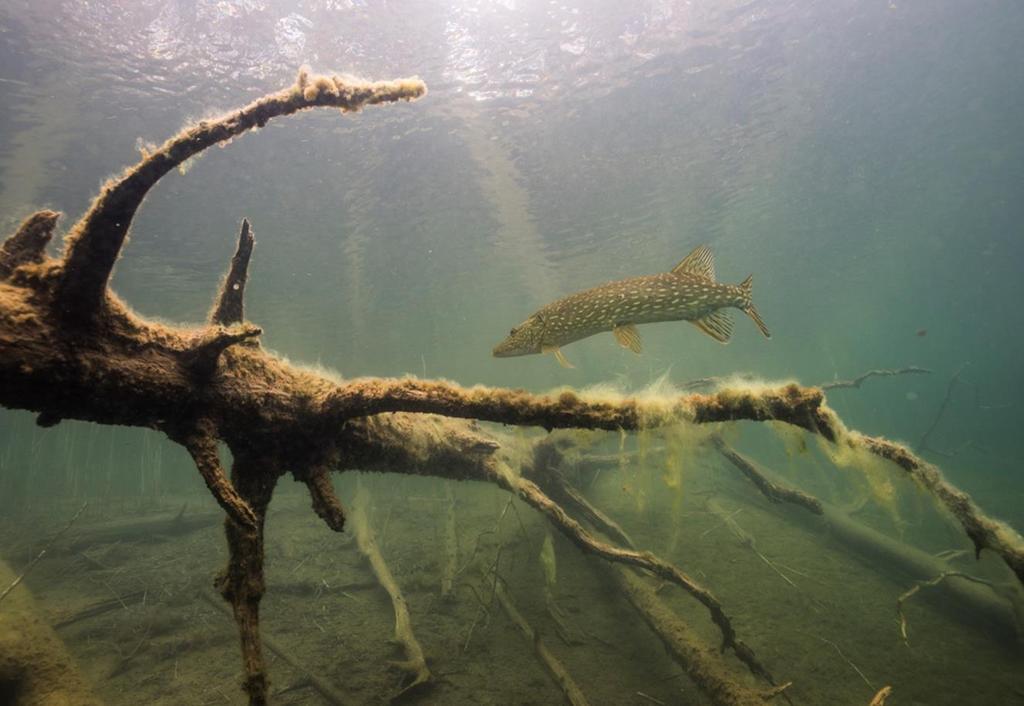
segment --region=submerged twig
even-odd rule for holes
[[[429,684],[433,678],[427,665],[423,650],[412,630],[411,618],[405,598],[381,553],[369,524],[368,513],[370,502],[370,494],[361,484],[357,490],[352,515],[352,521],[359,549],[369,561],[373,571],[381,585],[390,596],[395,614],[394,640],[402,646],[406,659],[394,664],[410,677],[399,694],[405,694]]]
[[[574,706],[590,706],[582,691],[564,666],[548,649],[539,635],[526,620],[518,610],[500,581],[495,580],[495,595],[506,614],[527,641],[531,643],[537,658],[542,664],[562,691],[568,703]]]
[[[820,384],[819,387],[824,390],[850,388],[858,388],[868,379],[872,377],[886,377],[909,374],[929,374],[933,371],[916,366],[908,366],[903,368],[893,369],[878,369],[870,370],[852,379],[846,380],[835,380]]]
[[[29,563],[25,568],[0,595],[0,603],[23,581],[25,577],[32,569],[37,564],[42,560],[50,548],[63,534],[69,530],[88,505],[88,502],[83,502],[82,506],[78,509],[65,526],[54,535],[46,544],[43,548]]]
[[[963,370],[967,367],[968,363],[964,363],[957,370],[951,378],[948,384],[942,401],[931,423],[921,436],[917,443],[915,448],[920,451],[935,451],[928,446],[928,441],[943,417],[951,401],[954,390],[958,383]]]
[[[837,644],[825,638],[819,636],[818,639],[834,648],[839,655],[861,678],[869,688],[875,689],[873,684],[867,678],[858,666],[849,659],[842,651]]]
[[[898,597],[896,608],[900,624],[900,635],[905,644],[908,640],[908,623],[903,610],[903,604],[923,588],[935,586],[951,577],[957,577],[975,583],[993,587],[993,582],[958,571],[946,571],[929,580],[919,582]]]

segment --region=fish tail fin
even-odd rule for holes
[[[743,301],[739,308],[751,318],[766,338],[771,338],[771,334],[758,312],[752,301],[752,288],[753,276],[751,273],[739,286],[742,293]]]

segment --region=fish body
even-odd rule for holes
[[[638,353],[641,349],[640,337],[635,328],[637,324],[683,320],[689,321],[721,343],[727,343],[732,334],[732,323],[725,309],[738,308],[751,317],[765,336],[771,336],[751,301],[752,276],[737,286],[715,282],[712,253],[707,246],[699,246],[670,272],[618,280],[572,294],[547,304],[514,329],[493,351],[496,358],[552,352],[562,365],[568,365],[559,348],[604,331],[612,331],[620,344]]]

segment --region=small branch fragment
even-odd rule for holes
[[[406,600],[385,561],[381,553],[368,520],[368,511],[370,503],[369,492],[361,485],[357,491],[352,513],[353,525],[359,549],[369,561],[376,577],[391,598],[395,614],[395,640],[401,644],[406,656],[406,660],[395,665],[409,675],[410,680],[404,687],[401,693],[405,694],[412,690],[428,685],[434,679],[427,666],[422,648],[412,630],[411,620]]]
[[[949,577],[957,577],[975,583],[992,587],[992,582],[957,571],[946,571],[927,581],[919,582],[898,597],[897,602],[897,613],[900,623],[900,629],[901,637],[904,642],[908,642],[908,624],[903,611],[903,606],[904,602],[919,592],[922,588],[935,586],[939,584]]]
[[[345,112],[360,110],[363,106],[418,98],[426,94],[426,85],[418,79],[372,82],[345,77],[313,76],[303,68],[293,86],[261,98],[240,109],[210,121],[202,121],[171,138],[122,175],[107,182],[85,215],[71,230],[66,240],[63,277],[58,294],[60,310],[68,323],[86,323],[99,310],[110,275],[136,212],[146,194],[164,175],[191,157],[215,144],[227,141],[251,129],[264,126],[270,119],[317,107],[336,107]]]
[[[444,543],[445,554],[441,579],[441,598],[446,599],[451,598],[453,594],[454,580],[457,572],[458,554],[458,540],[456,528],[455,505],[455,500],[451,482],[445,482],[446,505],[445,518]]]
[[[934,450],[929,448],[928,443],[929,439],[943,417],[951,401],[953,392],[959,382],[960,377],[967,364],[965,362],[954,374],[951,378],[948,384],[942,401],[931,423],[922,435],[915,447],[918,451]]]
[[[931,370],[915,366],[907,366],[907,367],[896,369],[878,369],[870,370],[850,380],[836,380],[829,382],[820,384],[819,387],[824,390],[850,388],[860,388],[863,382],[872,377],[885,377],[909,374],[931,374]]]
[[[309,491],[314,512],[325,522],[330,529],[336,532],[343,532],[346,518],[344,509],[334,490],[327,466],[317,466],[302,478]]]
[[[229,328],[221,326],[213,326],[206,329],[198,336],[186,355],[186,363],[197,376],[204,377],[211,375],[216,368],[220,356],[228,347],[258,336],[262,334],[262,328],[249,324],[240,324]]]
[[[741,454],[724,442],[721,436],[717,434],[711,437],[711,441],[721,455],[733,465],[758,488],[762,494],[774,503],[787,502],[796,504],[817,515],[823,515],[823,508],[820,500],[795,488],[786,487],[771,481],[760,472],[754,462]]]
[[[38,562],[43,559],[49,549],[64,533],[68,531],[82,513],[86,508],[89,503],[85,502],[62,529],[55,534],[38,554],[26,567],[0,595],[0,603],[23,581],[25,577]]]
[[[840,657],[856,672],[869,688],[874,688],[873,684],[868,679],[859,667],[846,656],[837,644],[825,638],[819,636],[818,639],[824,643],[832,646]]]
[[[797,588],[796,584],[790,579],[769,559],[757,548],[755,538],[738,524],[734,518],[734,514],[727,513],[712,497],[706,500],[705,505],[709,511],[720,519],[740,542],[744,546],[749,549],[791,587]]]
[[[892,686],[884,686],[874,696],[868,706],[883,706],[893,690]]]
[[[25,264],[42,262],[45,256],[45,248],[52,237],[55,226],[60,214],[49,210],[41,210],[26,218],[16,231],[0,244],[0,281],[8,279],[16,268]]]
[[[244,317],[244,290],[247,279],[248,267],[254,244],[254,240],[248,220],[243,218],[235,254],[231,260],[230,268],[220,288],[214,307],[209,316],[209,323],[216,325],[229,326],[242,321]]]
[[[538,659],[562,691],[568,703],[574,706],[589,706],[589,702],[575,681],[558,659],[550,652],[540,637],[518,610],[505,589],[501,579],[496,579],[494,591],[496,597],[506,614],[523,636],[532,646]]]
[[[219,461],[216,438],[212,424],[202,421],[190,432],[182,436],[172,438],[183,445],[192,457],[209,490],[233,523],[250,532],[255,532],[257,525],[257,519],[253,510],[239,494],[226,477]]]

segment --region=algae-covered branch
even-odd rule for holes
[[[567,484],[552,478],[558,456],[542,443],[525,457],[476,421],[553,429],[574,428],[626,432],[679,424],[712,424],[745,420],[783,422],[839,444],[894,461],[954,513],[978,548],[997,552],[1024,582],[1024,546],[1012,530],[985,515],[967,496],[944,480],[938,470],[894,443],[849,432],[826,404],[822,390],[793,384],[740,385],[711,392],[652,397],[590,396],[569,389],[548,395],[409,378],[336,381],[290,364],[259,346],[260,328],[244,320],[243,298],[253,241],[249,223],[244,221],[231,267],[213,303],[208,323],[196,329],[166,325],[134,314],[109,288],[109,281],[133,220],[147,192],[171,169],[203,150],[280,117],[318,107],[336,107],[347,114],[365,106],[419,99],[427,89],[417,78],[373,83],[301,72],[295,84],[226,115],[188,127],[103,187],[85,215],[68,230],[59,258],[45,254],[59,216],[50,210],[33,214],[0,247],[0,406],[36,412],[40,426],[53,426],[66,419],[158,429],[188,451],[211,494],[225,513],[229,559],[216,584],[229,603],[239,630],[244,669],[243,687],[251,705],[268,703],[268,679],[259,633],[259,606],[265,590],[263,566],[265,518],[277,481],[288,472],[307,486],[314,512],[334,531],[344,531],[346,513],[328,474],[349,469],[434,476],[491,483],[520,497],[583,551],[619,567],[612,579],[716,705],[750,704],[779,691],[771,672],[786,673],[786,663],[765,665],[735,627],[729,609],[706,587],[671,562],[632,546]],[[722,662],[718,652],[693,645],[696,638],[668,624],[675,619],[638,577],[654,575],[696,599],[708,613],[722,641],[763,684],[754,689]],[[217,449],[223,442],[234,458],[230,470],[223,468]],[[428,682],[422,654],[416,655],[418,682]]]

